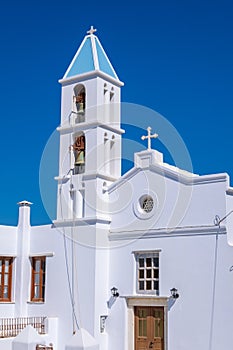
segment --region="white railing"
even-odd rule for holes
[[[17,318],[0,318],[0,338],[14,337],[18,335],[26,326],[30,325],[36,329],[39,334],[45,334],[46,332],[45,325],[45,321],[48,317],[21,317]]]

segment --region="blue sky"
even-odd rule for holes
[[[0,224],[17,224],[17,202],[26,199],[34,203],[32,210],[32,224],[41,224],[50,222],[40,199],[39,180],[39,168],[41,156],[47,140],[60,122],[60,86],[58,82],[65,72],[90,25],[97,27],[97,34],[121,80],[125,82],[122,92],[122,101],[140,104],[159,112],[172,123],[183,139],[190,153],[194,171],[199,174],[226,172],[233,178],[233,50],[233,3],[229,0],[206,1],[196,0],[161,1],[151,0],[139,3],[132,1],[97,1],[80,2],[69,0],[60,2],[50,1],[31,2],[14,0],[1,4],[0,23],[1,64],[0,68],[1,84],[0,104],[1,120],[1,133],[0,144],[1,166],[0,178],[1,196]],[[138,137],[132,130],[128,130],[128,138]],[[159,149],[163,148],[158,141],[154,146]]]

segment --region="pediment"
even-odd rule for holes
[[[143,234],[152,230],[161,230],[171,232],[177,229],[197,227],[208,227],[213,225],[215,215],[220,213],[224,215],[226,190],[228,186],[229,179],[226,173],[200,176],[174,167],[162,162],[151,162],[149,161],[141,166],[135,166],[127,173],[112,185],[108,189],[110,204],[110,214],[112,218],[111,227],[111,231],[128,232],[137,230]]]

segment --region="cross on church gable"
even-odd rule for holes
[[[152,135],[151,132],[152,128],[150,127],[147,128],[148,134],[149,135],[145,136],[144,135],[140,138],[143,140],[147,139],[148,141],[148,150],[151,150],[151,140],[152,138],[156,138],[158,137],[158,133],[157,135],[156,133]]]

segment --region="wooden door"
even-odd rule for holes
[[[135,307],[135,350],[150,350],[148,349],[157,350],[164,350],[164,307]]]

